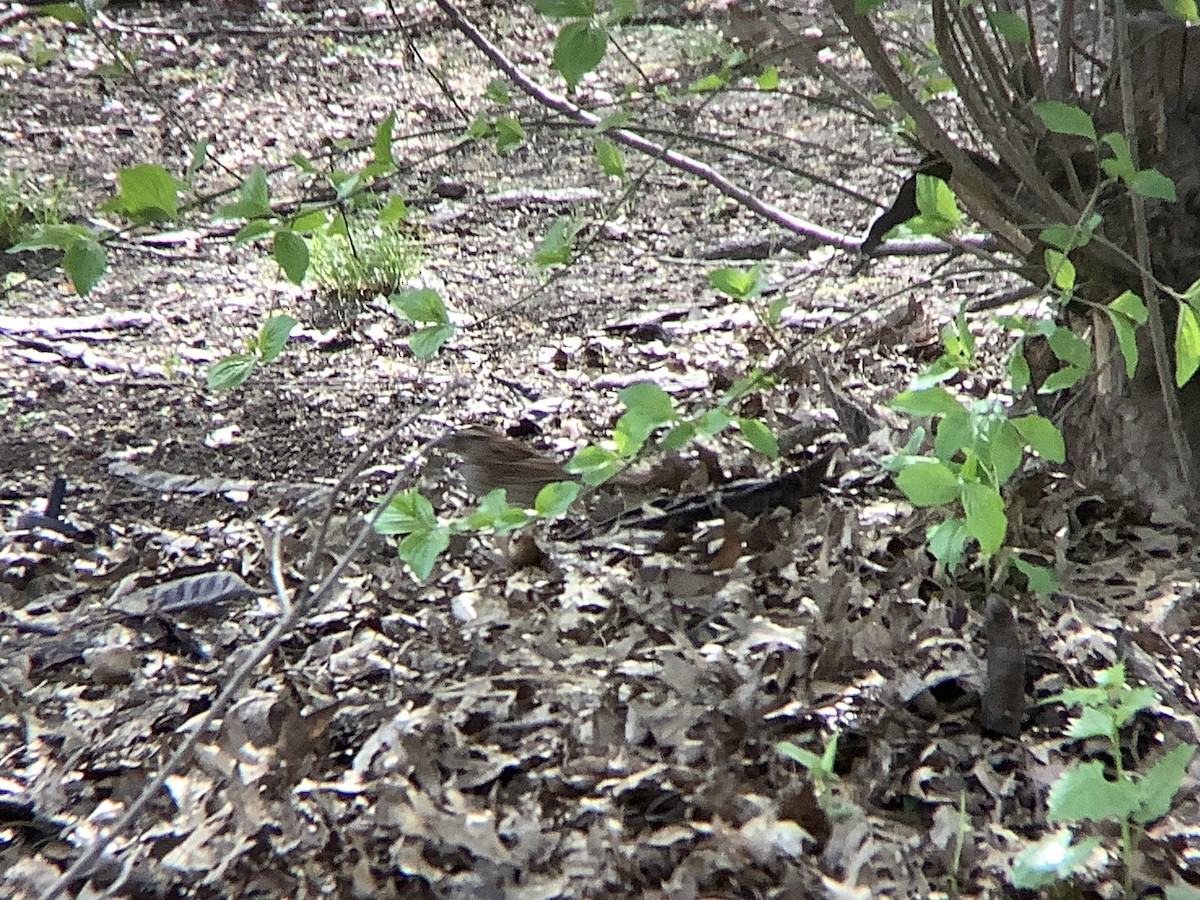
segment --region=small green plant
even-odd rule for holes
[[[209,367],[206,380],[209,388],[215,390],[225,390],[242,385],[249,378],[255,367],[261,363],[270,362],[279,356],[293,328],[298,324],[296,319],[286,315],[279,315],[271,318],[264,324],[257,335],[246,342],[246,349],[243,353],[232,354],[220,360]]]
[[[617,420],[610,440],[604,445],[589,445],[579,450],[566,465],[567,471],[579,475],[586,485],[598,485],[609,479],[638,455],[653,432],[662,427],[670,428],[657,444],[663,450],[678,450],[702,436],[711,436],[730,429],[736,429],[748,444],[771,459],[778,459],[779,447],[774,435],[766,425],[756,418],[736,416],[731,408],[736,401],[752,391],[771,386],[772,378],[756,370],[730,387],[719,405],[690,418],[678,413],[669,395],[658,386],[648,382],[633,384],[619,392],[618,397],[627,410]]]
[[[893,400],[893,406],[911,415],[932,417],[935,426],[931,456],[921,452],[924,430],[919,428],[906,448],[884,461],[896,475],[896,483],[912,504],[919,507],[953,506],[963,514],[949,516],[927,529],[928,549],[948,573],[954,571],[964,557],[968,540],[975,540],[982,560],[989,561],[1003,546],[1008,524],[1002,489],[1018,469],[1027,451],[1032,451],[1049,460],[1062,463],[1066,455],[1062,435],[1049,420],[1039,415],[1011,416],[1009,406],[996,397],[963,400],[944,386],[946,381],[977,364],[975,339],[962,311],[942,329],[943,353],[910,386]],[[1032,587],[1041,591],[1053,587],[1053,573],[1014,557],[1009,561],[1029,578]]]
[[[310,249],[309,272],[320,291],[343,300],[380,294],[389,295],[405,285],[420,268],[421,242],[400,224],[377,214],[364,213],[348,218],[339,214],[331,216],[325,225],[312,231]]]
[[[398,554],[419,580],[428,577],[438,557],[447,549],[452,535],[462,533],[505,533],[522,527],[538,519],[552,519],[562,516],[578,495],[580,487],[576,482],[565,481],[548,484],[538,492],[532,511],[509,506],[503,488],[492,491],[483,498],[476,509],[462,516],[439,518],[429,500],[414,489],[395,495],[374,524],[375,532],[385,535],[404,535],[398,546]]]
[[[39,228],[60,225],[64,217],[64,201],[67,191],[67,182],[59,177],[47,185],[46,180],[9,173],[0,179],[0,251],[4,251],[33,237]]]
[[[806,769],[813,784],[818,800],[823,806],[828,797],[830,786],[839,780],[834,770],[839,733],[835,729],[826,740],[822,753],[818,755],[789,741],[780,741],[775,745],[778,752],[791,759]]]
[[[396,314],[421,326],[407,337],[407,342],[415,357],[424,360],[435,354],[439,348],[455,334],[455,325],[450,321],[447,308],[439,293],[433,289],[423,288],[392,295],[389,299],[389,305]]]
[[[1143,773],[1130,772],[1125,766],[1119,732],[1138,713],[1157,701],[1153,689],[1128,685],[1123,661],[1096,674],[1096,687],[1069,689],[1043,702],[1079,707],[1080,714],[1072,718],[1066,735],[1077,740],[1098,737],[1107,740],[1111,765],[1096,760],[1071,766],[1051,787],[1048,800],[1049,823],[1114,823],[1120,827],[1125,891],[1130,896],[1138,842],[1146,825],[1168,813],[1196,748],[1183,743],[1161,754]],[[1015,888],[1040,889],[1083,872],[1101,841],[1093,836],[1073,844],[1071,830],[1066,826],[1017,854],[1010,879]]]

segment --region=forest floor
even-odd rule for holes
[[[255,163],[271,168],[273,202],[316,197],[321,183],[286,167],[296,153],[326,165],[330,146],[369,146],[377,124],[394,111],[398,174],[386,186],[407,201],[422,259],[417,284],[438,289],[458,330],[431,361],[415,360],[404,340],[412,328],[371,291],[349,301],[285,280],[263,243],[239,243],[209,201],[171,225],[129,230],[107,244],[108,270],[94,291],[79,297],[61,271],[23,253],[15,262],[33,275],[0,295],[0,893],[35,897],[114,822],[195,728],[236,667],[301,597],[310,561],[321,578],[335,570],[391,483],[420,487],[444,518],[472,505],[453,466],[425,466],[429,442],[465,424],[488,425],[558,458],[611,435],[623,386],[653,381],[690,417],[715,408],[728,387],[760,366],[775,382],[734,405],[789,438],[775,463],[726,432],[674,457],[649,452],[639,466],[676,493],[710,494],[733,479],[768,479],[835,450],[818,495],[748,520],[733,514],[673,535],[535,524],[518,541],[485,533],[457,535],[425,580],[415,579],[387,540],[373,535],[344,565],[137,818],[92,869],[93,883],[123,896],[589,897],[1018,897],[1008,880],[1015,854],[1060,827],[1047,821],[1048,789],[1074,761],[1107,758],[1105,744],[1068,737],[1070,708],[1042,701],[1124,658],[1129,679],[1158,695],[1122,732],[1127,764],[1141,772],[1171,746],[1199,742],[1200,571],[1194,530],[1128,509],[1036,464],[1011,492],[1009,544],[1054,569],[1062,589],[1037,597],[1010,576],[991,584],[977,566],[948,579],[924,549],[930,514],[907,505],[879,461],[906,442],[911,427],[885,405],[940,349],[939,329],[962,303],[1004,288],[1003,280],[957,260],[927,279],[933,263],[882,259],[854,277],[849,255],[815,246],[770,255],[764,296],[732,301],[708,283],[736,243],[784,234],[689,175],[627,152],[630,180],[607,178],[595,163],[592,138],[516,92],[508,108],[484,99],[494,73],[431,3],[405,4],[406,37],[376,3],[350,12],[291,1],[239,12],[234,4],[114,4],[101,30],[136,58],[137,78],[116,74],[95,35],[38,18],[11,23],[0,51],[26,56],[43,41],[42,66],[7,65],[0,107],[0,174],[68,182],[67,203],[86,224],[118,223],[98,206],[114,193],[119,168],[154,161],[180,174],[197,136],[212,143],[197,193],[230,192]],[[739,89],[703,98],[685,92],[719,41],[718,23],[682,16],[625,29],[646,78],[671,90],[637,100],[631,126],[704,161],[761,198],[840,233],[860,234],[876,209],[817,182],[824,178],[886,203],[912,158],[888,135],[828,106],[816,80],[786,69],[780,92]],[[981,733],[982,605],[992,591],[1009,599],[1026,645],[1028,709],[1018,738]],[[1171,811],[1138,837],[1137,888],[1200,882],[1196,760]],[[552,25],[478,0],[463,10],[534,78],[561,91],[546,64]],[[300,320],[283,354],[233,391],[209,390],[205,371],[280,312]],[[1080,896],[1113,896],[1124,870],[1117,828],[1082,822],[1074,835],[1102,839],[1076,878]],[[574,260],[544,279],[528,260],[559,215],[586,222]],[[528,137],[514,152],[459,139],[477,109],[518,117]],[[956,384],[965,395],[985,396],[999,384],[999,330],[978,319],[983,365]],[[870,438],[851,443],[823,378],[871,418]],[[613,54],[578,100],[596,104],[631,74]],[[64,529],[34,527],[57,475],[65,479]],[[837,735],[830,777],[780,753],[783,740],[820,755]],[[438,70],[466,118],[430,75]]]

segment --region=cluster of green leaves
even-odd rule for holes
[[[68,187],[67,182],[59,177],[47,185],[32,177],[8,171],[0,180],[0,251],[15,252],[42,229],[63,224],[65,200]]]
[[[760,419],[735,415],[731,407],[750,392],[766,388],[773,383],[769,376],[757,370],[739,380],[725,392],[719,405],[687,418],[679,412],[668,394],[655,384],[644,382],[631,385],[619,392],[618,397],[627,410],[618,418],[609,441],[602,445],[590,445],[579,450],[566,465],[568,471],[581,477],[585,484],[598,486],[626,466],[642,449],[652,433],[661,428],[669,429],[656,445],[663,450],[679,450],[698,438],[712,436],[727,430],[737,430],[748,445],[772,459],[778,458],[780,449],[773,433]]]
[[[494,137],[494,147],[499,154],[504,155],[513,152],[525,141],[526,133],[518,119],[511,115],[494,113],[486,109],[479,111],[465,132],[465,137],[477,141]],[[498,107],[508,107],[512,102],[506,83],[494,78],[488,85],[485,91],[485,97]]]
[[[234,239],[242,244],[268,235],[272,237],[272,254],[289,280],[296,284],[302,283],[309,267],[310,258],[309,245],[302,235],[319,229],[325,234],[347,235],[349,231],[343,212],[331,221],[328,210],[332,207],[338,208],[357,195],[375,178],[393,174],[397,171],[392,149],[395,114],[391,113],[376,127],[371,159],[356,170],[323,170],[311,161],[295,155],[290,161],[306,174],[328,181],[335,194],[332,203],[304,205],[292,217],[280,217],[272,208],[266,170],[256,165],[238,189],[239,200],[218,208],[217,217],[245,221]],[[384,205],[379,217],[383,224],[393,224],[404,215],[403,202]]]
[[[1172,203],[1176,201],[1176,189],[1172,180],[1155,168],[1135,169],[1127,137],[1112,131],[1098,137],[1093,121],[1084,110],[1058,101],[1034,104],[1034,111],[1051,132],[1085,138],[1092,142],[1098,153],[1103,145],[1112,155],[1099,161],[1099,166],[1108,177],[1108,183],[1120,183],[1133,193],[1149,199]],[[1074,226],[1054,225],[1042,231],[1040,237],[1046,245],[1045,264],[1050,281],[1064,302],[1073,298],[1077,274],[1070,253],[1089,244],[1100,223],[1100,216],[1093,214]],[[1160,284],[1160,289],[1177,301],[1174,381],[1179,388],[1187,383],[1200,367],[1200,283],[1198,279],[1182,294]],[[1126,291],[1102,308],[1112,324],[1125,361],[1127,373],[1131,378],[1139,362],[1135,330],[1146,322],[1148,315],[1143,298],[1131,291]]]
[[[981,560],[989,560],[1001,549],[1008,525],[1003,488],[1018,469],[1029,450],[1053,462],[1063,462],[1065,453],[1062,435],[1048,419],[1038,415],[1011,416],[1009,405],[994,395],[983,399],[958,397],[945,383],[977,365],[976,340],[961,309],[955,320],[942,328],[943,353],[892,401],[894,407],[913,416],[932,417],[934,430],[931,454],[920,452],[925,430],[918,428],[906,448],[884,461],[896,473],[896,483],[912,504],[919,507],[953,506],[958,512],[929,527],[927,534],[929,551],[951,573],[964,558],[968,539],[976,542]],[[1052,572],[1012,555],[1008,561],[1026,576],[1034,590],[1050,590],[1055,584]]]
[[[1183,743],[1164,752],[1142,773],[1128,771],[1123,762],[1120,733],[1133,717],[1156,702],[1153,689],[1128,685],[1123,662],[1097,673],[1095,687],[1066,690],[1044,701],[1081,709],[1071,720],[1067,735],[1074,740],[1101,738],[1107,740],[1111,766],[1097,760],[1071,765],[1052,785],[1048,799],[1048,822],[1078,825],[1085,822],[1118,824],[1121,828],[1126,892],[1130,892],[1139,835],[1146,825],[1167,814],[1197,748]],[[1025,849],[1016,857],[1010,879],[1015,888],[1042,889],[1085,870],[1101,840],[1094,835],[1075,843],[1069,827],[1064,827]],[[1166,896],[1195,897],[1195,892],[1169,892]]]
[[[625,467],[640,453],[656,430],[668,429],[656,445],[663,450],[680,449],[698,437],[714,435],[728,429],[737,429],[748,444],[771,458],[778,458],[778,444],[769,429],[758,419],[736,416],[729,408],[736,400],[771,383],[764,374],[756,372],[729,388],[722,405],[689,418],[679,414],[670,398],[659,386],[646,382],[630,385],[617,394],[625,409],[613,428],[609,441],[580,448],[565,465],[566,470],[590,488],[602,484]],[[532,511],[509,507],[502,488],[485,496],[477,509],[463,517],[439,518],[429,501],[414,489],[394,496],[374,527],[384,535],[405,535],[398,548],[400,557],[419,579],[427,577],[438,557],[449,545],[451,534],[488,531],[499,533],[519,528],[537,519],[550,519],[563,515],[579,493],[580,483],[569,481],[547,485],[538,495]],[[430,302],[427,296],[414,302]]]
[[[538,492],[532,511],[509,506],[504,488],[493,490],[481,500],[477,508],[462,516],[439,517],[429,500],[414,488],[395,495],[381,512],[374,525],[376,532],[389,536],[403,536],[398,545],[398,555],[419,580],[428,577],[438,557],[447,549],[453,534],[487,532],[502,534],[522,527],[538,519],[548,520],[562,516],[578,495],[581,486],[571,480],[547,485]]]

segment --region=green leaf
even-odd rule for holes
[[[796,762],[808,770],[819,772],[822,768],[822,760],[821,756],[787,741],[779,741],[775,746],[778,752]]]
[[[917,234],[945,235],[951,232],[961,224],[961,214],[958,209],[953,191],[943,179],[918,173],[916,199],[920,214],[905,223],[910,230]]]
[[[633,113],[627,109],[618,109],[616,111],[601,117],[593,127],[594,131],[599,133],[616,128],[621,128],[633,121]]]
[[[1200,322],[1194,309],[1189,304],[1180,304],[1175,339],[1175,354],[1176,368],[1175,379],[1177,387],[1181,387],[1189,381],[1200,365]]]
[[[968,450],[973,446],[975,439],[974,417],[961,407],[941,418],[936,424],[934,444],[934,455],[943,462],[950,462],[958,452]]]
[[[301,236],[290,230],[282,229],[276,232],[273,244],[273,256],[291,282],[298,285],[303,282],[309,263],[309,249],[307,241]]]
[[[1136,336],[1136,328],[1147,321],[1148,312],[1140,297],[1130,291],[1126,291],[1109,304],[1106,310],[1114,329],[1125,363],[1126,376],[1133,379],[1139,360],[1139,353]]]
[[[725,430],[735,419],[727,409],[718,407],[704,412],[694,421],[692,429],[687,439],[692,439],[697,435],[710,436],[715,435]]]
[[[409,289],[402,293],[390,295],[389,304],[393,311],[415,322],[441,324],[449,324],[450,322],[445,304],[437,291],[431,288]]]
[[[450,530],[443,526],[430,529],[414,531],[406,536],[400,543],[397,554],[408,566],[418,580],[423,580],[428,577],[439,555],[448,548],[450,540]]]
[[[696,439],[698,431],[696,422],[680,422],[669,429],[667,433],[659,441],[659,447],[668,451],[679,451]]]
[[[142,223],[175,220],[178,216],[178,192],[184,186],[159,164],[141,164],[120,170],[118,176],[119,194],[102,205],[102,209],[116,212],[135,222]]]
[[[87,228],[79,225],[69,224],[56,224],[37,227],[26,240],[14,245],[7,250],[12,253],[50,248],[56,248],[67,252],[79,239],[94,239],[94,233]]]
[[[702,93],[716,91],[726,87],[732,78],[732,73],[728,65],[724,65],[721,69],[695,80],[688,85],[687,90],[691,93]]]
[[[930,553],[951,572],[957,568],[964,554],[967,536],[965,520],[955,517],[931,526],[927,530],[927,542]]]
[[[246,223],[235,235],[235,244],[241,246],[249,241],[266,234],[273,234],[275,230],[269,221],[265,219],[255,219]]]
[[[84,12],[78,3],[50,3],[40,6],[33,7],[35,15],[52,18],[66,23],[79,24],[84,22]]]
[[[1119,726],[1115,723],[1113,714],[1110,709],[1099,707],[1084,707],[1078,716],[1072,718],[1066,733],[1068,737],[1079,740],[1084,740],[1094,737],[1112,738]]]
[[[559,33],[554,49],[553,60],[555,67],[563,76],[570,88],[574,88],[585,73],[592,71],[599,63],[605,54],[608,36],[604,29],[590,20],[579,20],[565,25]]]
[[[1023,456],[1024,442],[1020,433],[1011,421],[1000,420],[992,423],[986,447],[986,455],[995,474],[996,485],[1004,485],[1019,467]]]
[[[580,18],[593,16],[595,12],[595,5],[594,0],[534,0],[533,4],[534,8],[539,14],[554,18],[564,18],[575,17]]]
[[[1027,445],[1045,459],[1058,463],[1065,462],[1065,445],[1061,432],[1050,420],[1038,415],[1029,415],[1010,419],[1011,423],[1021,435]]]
[[[410,350],[417,359],[426,359],[431,357],[448,341],[454,336],[457,327],[452,324],[444,324],[442,325],[432,325],[418,329],[408,336],[407,341]]]
[[[948,415],[962,411],[962,406],[953,395],[940,386],[917,390],[909,390],[901,392],[891,402],[892,407],[910,415],[923,416]]]
[[[1200,14],[1195,0],[1160,0],[1161,6],[1172,15],[1190,24],[1196,24],[1200,19]]]
[[[325,226],[329,220],[326,210],[322,209],[316,209],[300,213],[290,222],[290,229],[301,234],[306,234]]]
[[[896,484],[914,506],[921,507],[940,505],[949,503],[959,498],[961,489],[958,475],[943,463],[931,460],[915,462],[904,467],[896,476]]]
[[[578,450],[564,467],[568,473],[580,475],[584,483],[590,486],[601,484],[617,472],[621,465],[621,458],[613,451],[593,445],[588,445]]]
[[[90,237],[79,237],[70,244],[63,258],[63,266],[69,275],[76,292],[80,297],[90,292],[98,282],[106,269],[106,255],[102,246],[95,240]]]
[[[624,177],[626,173],[625,163],[620,150],[614,142],[602,136],[598,136],[594,141],[594,147],[599,164],[606,175],[617,177]]]
[[[1004,502],[998,490],[994,487],[975,482],[965,481],[962,485],[962,503],[965,515],[967,533],[978,541],[981,554],[985,557],[990,557],[998,551],[1003,542],[1007,528],[1007,518],[1004,511]]]
[[[707,277],[710,285],[728,296],[740,299],[756,295],[761,292],[762,286],[761,280],[762,266],[757,265],[749,269],[731,267],[716,269],[709,272]]]
[[[738,418],[736,421],[741,432],[746,441],[756,450],[771,460],[779,459],[779,445],[773,432],[763,423],[759,420],[754,418]]]
[[[782,321],[782,314],[784,310],[788,305],[790,301],[786,295],[781,294],[768,305],[766,318],[769,325],[773,327],[780,325]]]
[[[1010,560],[1011,564],[1026,578],[1028,589],[1040,595],[1045,595],[1060,588],[1060,583],[1053,569],[1032,564],[1014,556]]]
[[[1155,763],[1137,782],[1140,807],[1132,819],[1143,825],[1162,817],[1170,811],[1171,802],[1181,786],[1188,766],[1197,748],[1188,744],[1180,744],[1160,757]]]
[[[1049,347],[1058,359],[1063,362],[1085,370],[1091,367],[1091,349],[1089,343],[1065,327],[1058,327],[1048,338]]]
[[[507,82],[499,78],[494,78],[489,81],[485,89],[484,94],[485,98],[494,103],[501,105],[507,105],[511,103],[511,97]]]
[[[767,91],[773,91],[778,89],[780,82],[779,72],[775,65],[770,65],[765,68],[756,79],[756,85],[760,90]]]
[[[1039,240],[1065,253],[1075,248],[1076,232],[1072,227],[1062,224],[1054,224],[1043,229],[1039,234]]]
[[[1129,780],[1110,781],[1104,777],[1104,765],[1097,760],[1077,765],[1064,772],[1052,786],[1048,798],[1047,820],[1051,822],[1110,821],[1120,822],[1127,819],[1138,807],[1137,790]]]
[[[1100,164],[1104,172],[1111,177],[1119,178],[1127,184],[1131,182],[1136,174],[1128,142],[1122,134],[1115,132],[1111,132],[1101,136],[1101,141],[1108,145],[1114,154],[1114,158],[1102,160]]]
[[[544,269],[554,265],[564,265],[572,259],[573,241],[576,229],[571,219],[565,216],[560,216],[553,222],[533,256],[533,261],[539,268]]]
[[[431,503],[415,489],[395,494],[374,525],[375,532],[384,535],[405,534],[434,528],[439,524]]]
[[[1137,345],[1135,326],[1128,318],[1108,308],[1106,310],[1118,341],[1121,352],[1125,362],[1125,370],[1128,378],[1133,378],[1139,359],[1139,353]]]
[[[525,139],[526,134],[520,123],[516,118],[509,116],[498,117],[495,123],[496,148],[499,153],[504,154],[516,149]]]
[[[391,195],[384,206],[379,209],[378,214],[379,223],[387,225],[394,225],[407,219],[409,211],[404,199],[399,195]]]
[[[1044,254],[1046,271],[1051,277],[1056,287],[1064,291],[1072,290],[1076,282],[1076,273],[1075,266],[1065,254],[1053,249],[1045,249]]]
[[[563,481],[549,484],[543,487],[537,494],[534,505],[535,511],[545,518],[557,518],[566,514],[569,506],[578,496],[580,489],[580,485],[573,481]]]
[[[221,206],[215,215],[220,218],[236,218],[249,219],[267,218],[271,216],[270,202],[265,169],[260,165],[256,165],[239,188],[239,200],[235,203]]]
[[[210,365],[207,371],[206,380],[207,386],[213,390],[225,390],[242,385],[248,378],[258,362],[258,354],[242,353],[228,356]]]
[[[1127,290],[1108,304],[1108,308],[1115,311],[1139,324],[1145,324],[1148,318],[1148,311],[1142,299],[1139,295],[1131,291]]]
[[[493,129],[492,124],[486,112],[480,111],[476,115],[472,121],[467,127],[464,132],[464,137],[474,140],[479,140],[493,133]]]
[[[1065,366],[1046,377],[1038,393],[1043,394],[1049,394],[1072,387],[1087,375],[1087,370],[1074,366]]]
[[[1031,382],[1031,372],[1024,353],[1024,348],[1022,344],[1010,359],[1008,366],[1008,372],[1014,394],[1020,394],[1024,392]]]
[[[987,20],[1006,41],[1012,44],[1024,47],[1029,46],[1031,39],[1030,27],[1024,18],[1018,14],[1002,10],[991,10],[986,13]]]
[[[1070,226],[1060,223],[1048,226],[1039,233],[1039,238],[1044,242],[1066,253],[1074,249],[1086,246],[1091,240],[1095,230],[1102,223],[1102,217],[1098,214],[1094,214],[1086,220],[1074,226]]]
[[[855,0],[854,10],[857,15],[865,15],[883,4],[886,0]]]
[[[272,316],[262,327],[257,342],[257,349],[263,361],[271,361],[279,356],[291,332],[298,323],[296,319],[287,315]]]
[[[372,175],[395,173],[397,168],[393,154],[393,137],[395,118],[394,110],[386,116],[376,128],[373,143],[373,167],[369,166]]]
[[[1075,845],[1071,845],[1071,832],[1065,828],[1054,834],[1046,836],[1036,843],[1027,847],[1016,856],[1010,876],[1010,881],[1014,888],[1034,890],[1050,887],[1058,881],[1068,879],[1077,872],[1084,869],[1092,853],[1100,844],[1099,838],[1088,838]]]
[[[505,488],[496,488],[484,496],[478,508],[468,518],[466,522],[467,527],[474,530],[491,529],[497,533],[502,534],[525,526],[532,519],[525,510],[511,506],[507,499]]]
[[[638,5],[637,0],[612,0],[612,19],[618,22],[623,22],[633,18],[638,13]]]
[[[639,382],[622,389],[617,396],[631,413],[656,426],[675,421],[677,414],[670,396],[659,386],[651,382]]]
[[[1096,136],[1095,128],[1090,116],[1083,109],[1055,100],[1033,103],[1033,110],[1050,131],[1061,134],[1075,135],[1094,140]]]
[[[190,158],[184,174],[184,179],[186,183],[190,185],[194,181],[194,177],[207,161],[208,151],[210,144],[206,139],[198,139],[192,145]]]
[[[1130,187],[1132,191],[1144,197],[1164,200],[1170,202],[1175,202],[1177,198],[1174,181],[1156,169],[1141,169],[1134,175]]]

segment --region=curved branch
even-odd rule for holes
[[[791,215],[730,181],[711,167],[693,158],[653,142],[627,129],[609,129],[604,133],[614,142],[659,160],[671,167],[695,176],[758,215],[792,233],[804,236],[822,244],[853,252],[860,250],[863,239],[828,229]],[[600,118],[564,98],[545,89],[522,71],[448,0],[435,0],[436,4],[451,20],[455,27],[471,41],[491,62],[523,91],[541,104],[580,124],[593,127],[600,123]],[[890,241],[880,247],[876,254],[922,256],[949,253],[952,246],[936,238],[905,241]],[[973,236],[962,241],[967,245],[988,246],[989,238]]]

